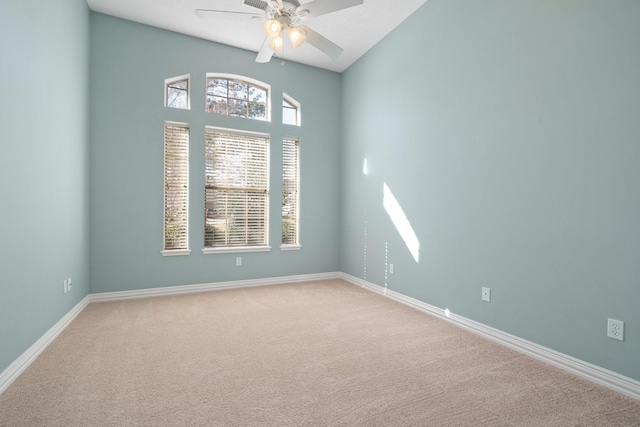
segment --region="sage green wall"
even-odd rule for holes
[[[640,4],[634,0],[539,0],[534,2],[431,0],[343,75],[291,63],[254,64],[255,54],[90,12],[83,0],[29,2],[6,0],[0,3],[0,80],[3,133],[0,163],[0,264],[0,373],[88,293],[340,270],[578,358],[640,380],[640,314],[637,305],[640,300],[640,200],[638,192],[640,177],[640,85],[636,76],[640,65]],[[244,267],[234,267],[235,255],[201,255],[203,140],[204,125],[262,131],[272,134],[271,192],[280,191],[280,138],[288,134],[302,138],[302,251],[282,253],[278,247],[278,197],[271,199],[271,253],[242,254]],[[191,256],[162,258],[162,126],[165,119],[191,123]],[[204,73],[225,71],[271,83],[275,102],[284,90],[303,104],[303,128],[280,125],[280,108],[274,108],[271,124],[204,114]],[[383,207],[383,184],[393,192],[420,242],[420,258],[416,263]],[[162,107],[164,78],[191,73],[193,96],[191,112]],[[626,340],[622,343],[604,337],[607,316],[626,321]],[[492,303],[480,302],[480,286],[492,287]],[[62,295],[62,279],[73,276],[74,291]],[[385,273],[388,263],[396,265],[395,274]],[[366,157],[369,171],[365,176],[361,167]]]
[[[253,53],[92,12],[91,17],[91,265],[91,292],[105,292],[336,271],[338,267],[338,242],[340,74],[291,63],[281,64],[278,59],[266,64],[257,64]],[[204,125],[264,132],[271,134],[270,253],[203,255],[204,193]],[[163,124],[167,120],[190,123],[191,132],[190,155],[190,256],[162,257],[163,209]],[[205,77],[207,72],[233,73],[271,84],[273,106],[271,123],[205,113]],[[299,136],[301,140],[301,251],[280,251],[281,141],[283,136]],[[190,73],[192,98],[190,111],[172,109],[163,106],[164,79]],[[281,108],[283,90],[302,104],[302,127],[282,125]],[[242,256],[243,267],[235,267],[235,256]]]
[[[640,2],[633,0],[587,0],[487,1],[430,0],[343,75],[341,234],[341,271],[385,285],[385,261],[395,265],[395,274],[387,274],[386,285],[393,290],[640,381],[640,78]],[[414,260],[382,206],[384,182],[393,193],[420,241],[419,263]],[[626,340],[621,342],[606,338],[607,317],[626,321]],[[481,302],[481,286],[491,287],[492,303]],[[362,174],[363,158],[368,160],[369,175]]]
[[[0,374],[7,367],[88,294],[88,200],[89,10],[84,0],[35,1],[1,0],[0,5],[0,119],[2,131],[0,169]],[[63,280],[72,277],[72,293],[63,294]]]

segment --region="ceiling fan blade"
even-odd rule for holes
[[[272,56],[273,56],[274,52],[270,47],[269,45],[271,40],[267,37],[263,43],[263,44],[256,58],[255,62],[262,63],[266,63],[270,61]]]
[[[265,11],[268,5],[265,1],[259,0],[244,0],[242,4],[253,7]]]
[[[232,11],[220,10],[199,9],[195,9],[195,14],[202,18],[218,18],[222,14],[229,14],[235,17],[253,17],[262,19],[263,15],[253,13]]]
[[[313,30],[305,26],[298,26],[298,28],[303,29],[306,33],[306,42],[310,44],[318,49],[330,57],[335,61],[343,53],[343,49]]]
[[[302,11],[309,11],[307,12],[303,12],[303,15],[308,13],[308,17],[312,18],[326,14],[332,13],[337,11],[363,4],[365,0],[315,0],[300,6],[297,10],[298,14]]]

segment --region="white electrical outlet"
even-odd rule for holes
[[[236,266],[241,266],[242,264],[242,258],[240,257],[236,257]]]
[[[609,318],[607,325],[607,336],[617,340],[624,341],[624,323],[625,322]]]
[[[67,279],[67,291],[70,292],[72,288],[72,279],[71,277]]]
[[[388,270],[389,274],[394,274],[394,264],[389,264]]]
[[[69,290],[68,285],[68,281],[66,278],[63,282],[63,292],[64,294],[68,293]]]
[[[482,287],[482,293],[481,295],[482,301],[489,302],[490,302],[491,298],[491,295],[490,288],[486,287]]]

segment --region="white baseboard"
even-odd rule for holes
[[[391,299],[450,322],[455,325],[514,350],[569,372],[640,401],[640,382],[589,363],[501,331],[415,299],[402,294],[344,273],[340,273],[340,277],[349,282],[390,298]]]
[[[304,282],[318,280],[336,279],[341,277],[339,272],[331,272],[329,273],[323,273],[266,278],[212,283],[192,285],[186,285],[145,289],[126,291],[91,294],[89,297],[91,302],[115,301],[127,299],[174,295],[199,292],[250,287],[264,286],[280,284]]]
[[[266,278],[193,285],[188,285],[128,291],[89,294],[60,320],[35,343],[0,374],[0,395],[6,390],[71,322],[88,305],[93,302],[99,302],[158,296],[162,296],[218,290],[292,283],[334,279],[340,278],[340,272],[323,273]]]
[[[29,366],[67,326],[74,320],[77,315],[81,313],[88,304],[90,300],[88,295],[78,303],[37,341],[0,374],[0,393],[1,395]]]
[[[171,295],[218,290],[271,285],[333,279],[339,278],[377,293],[414,308],[450,322],[471,332],[482,336],[507,347],[527,355],[638,400],[640,400],[640,382],[613,372],[506,333],[380,286],[341,272],[324,273],[266,278],[193,285],[188,285],[128,291],[90,294],[81,301],[26,351],[0,374],[0,394],[6,390],[18,377],[75,318],[90,302],[96,302]]]

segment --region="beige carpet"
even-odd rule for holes
[[[640,403],[466,332],[443,321],[347,283],[335,280],[91,304],[0,397],[0,426],[300,426],[304,425],[365,426],[417,425],[422,426],[640,426]]]

